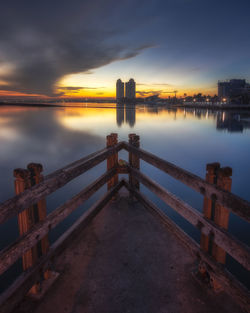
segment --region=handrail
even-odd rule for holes
[[[213,234],[214,241],[222,248],[241,264],[247,269],[250,270],[250,249],[248,246],[241,242],[227,231],[220,227],[210,220],[206,219],[196,210],[186,203],[181,200],[173,194],[161,186],[139,171],[135,169],[128,165],[128,171],[142,183],[158,196],[162,200],[171,207],[182,216],[190,223],[194,226],[200,229],[204,234],[208,235]]]
[[[125,142],[123,145],[126,150],[136,155],[143,160],[161,170],[200,193],[209,198],[214,199],[224,207],[228,209],[237,215],[249,222],[250,222],[250,202],[247,201],[233,194],[205,181],[205,180],[177,166],[154,155],[140,148],[137,148],[132,145]]]
[[[57,208],[46,217],[46,206],[44,219],[31,225],[26,232],[13,243],[0,252],[0,275],[4,272],[20,257],[29,251],[52,229],[62,221],[107,182],[108,191],[106,195],[79,218],[45,253],[39,260],[35,261],[30,269],[8,289],[0,299],[0,307],[7,305],[3,312],[8,312],[12,306],[10,298],[15,295],[15,299],[13,303],[17,303],[20,299],[38,279],[41,270],[48,268],[48,260],[68,241],[72,234],[88,223],[120,189],[123,185],[146,206],[162,218],[166,224],[191,250],[195,254],[209,267],[208,272],[212,275],[216,274],[219,278],[234,295],[243,301],[246,307],[247,295],[243,288],[243,293],[236,290],[241,288],[237,280],[231,277],[224,267],[217,262],[192,239],[142,194],[139,190],[139,182],[146,186],[168,205],[174,209],[190,223],[211,239],[220,247],[247,269],[250,270],[250,248],[232,235],[228,231],[209,219],[167,190],[139,171],[141,159],[170,175],[195,190],[203,194],[206,198],[210,198],[244,219],[250,223],[250,203],[231,193],[222,189],[183,169],[148,152],[139,148],[139,137],[134,134],[129,134],[129,143],[123,141],[118,144],[117,134],[111,134],[107,139],[107,147],[70,164],[46,176],[43,181],[26,190],[18,195],[0,204],[0,224],[28,208],[34,209],[33,204],[37,204],[48,195],[60,188],[75,178],[107,159],[107,171],[101,176],[68,201]],[[129,164],[125,162],[118,162],[118,152],[123,149],[129,151]],[[118,173],[129,173],[129,183],[123,179],[118,181]],[[233,281],[232,287],[229,281]]]
[[[80,205],[89,198],[109,180],[115,175],[117,171],[116,168],[114,168],[104,174],[99,178],[89,185],[76,195],[72,198],[60,206],[47,216],[45,220],[41,221],[38,223],[34,224],[32,228],[21,237],[18,238],[15,242],[8,246],[0,252],[0,275],[4,272],[24,253],[38,243],[41,238],[68,216]]]
[[[152,213],[160,218],[160,219],[175,236],[187,247],[191,254],[192,254],[210,268],[210,275],[213,275],[220,284],[223,285],[224,290],[233,296],[244,309],[249,308],[249,304],[250,294],[246,287],[241,284],[225,267],[224,265],[217,262],[206,252],[202,250],[196,242],[188,235],[151,201],[143,194],[136,189],[132,189],[130,184],[125,180],[124,183],[125,187]]]
[[[116,146],[100,150],[80,160],[70,164],[63,168],[45,177],[44,181],[30,188],[18,195],[0,204],[0,224],[3,223],[10,218],[15,216],[22,211],[28,207],[32,205],[63,186],[72,180],[100,163],[110,156],[121,150],[125,143],[120,142]]]
[[[5,292],[0,295],[0,303],[1,313],[8,313],[12,311],[28,292],[35,283],[40,280],[41,272],[45,271],[50,265],[51,259],[58,255],[77,234],[79,231],[84,229],[92,220],[104,207],[108,202],[120,189],[125,183],[121,180],[118,184],[111,189],[99,200],[95,203],[85,212],[82,215],[71,227],[52,244],[47,254],[41,257],[35,265],[31,268],[21,274],[17,279]]]

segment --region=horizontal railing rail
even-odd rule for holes
[[[196,210],[173,194],[139,171],[135,169],[128,165],[128,171],[150,190],[158,196],[162,200],[187,220],[187,221],[207,235],[212,235],[214,242],[222,248],[248,270],[250,270],[250,248],[245,244],[240,241],[228,232],[228,231],[217,225],[212,221],[203,217],[201,213]]]
[[[124,146],[123,142],[118,143],[116,134],[107,135],[107,146],[103,149],[91,154],[60,169],[45,177],[41,174],[43,168],[41,164],[33,163],[28,164],[27,169],[18,169],[14,170],[16,196],[0,204],[0,224],[3,223],[13,216],[18,216],[18,222],[20,237],[0,252],[0,275],[7,271],[21,256],[23,263],[23,272],[0,297],[0,308],[1,313],[9,313],[22,298],[26,293],[38,294],[43,280],[53,279],[58,274],[51,271],[50,260],[68,243],[70,238],[87,225],[96,215],[116,194],[125,183],[122,181],[118,182],[118,153]],[[107,160],[107,171],[77,194],[54,210],[48,216],[46,213],[46,204],[45,197],[62,187],[77,177],[104,161]],[[109,191],[98,201],[78,218],[69,229],[68,228],[50,248],[49,246],[48,233],[93,195],[106,183]]]
[[[18,238],[15,242],[4,249],[0,253],[0,275],[5,271],[25,252],[31,248],[36,244],[52,229],[62,221],[74,211],[78,207],[88,199],[115,175],[118,169],[114,168],[104,174],[72,198],[56,209],[46,217],[46,219],[37,223],[27,232],[23,236]]]
[[[185,184],[193,189],[198,192],[207,197],[215,200],[223,206],[242,218],[249,222],[250,222],[250,203],[247,201],[233,194],[205,181],[205,180],[183,169],[148,152],[142,149],[135,147],[132,145],[125,142],[123,144],[124,148],[146,162],[163,171],[179,181]]]
[[[132,188],[128,181],[125,180],[124,183],[125,187],[152,213],[159,217],[171,232],[188,248],[189,252],[197,258],[206,265],[208,272],[209,270],[210,279],[216,279],[223,287],[226,292],[234,297],[237,301],[244,309],[249,308],[249,302],[250,296],[249,292],[246,287],[241,284],[226,268],[224,265],[219,263],[212,257],[206,252],[201,249],[199,245],[176,224],[161,210],[151,201],[143,194],[137,190]]]
[[[202,236],[206,236],[212,245],[216,245],[225,252],[229,254],[246,269],[250,271],[250,248],[228,232],[227,228],[201,213],[144,174],[140,170],[140,159],[159,169],[203,195],[205,199],[210,198],[215,206],[219,204],[248,222],[250,222],[250,203],[231,193],[187,171],[140,148],[139,137],[134,134],[129,134],[129,143],[123,141],[118,143],[117,134],[107,135],[107,147],[89,155],[62,168],[43,178],[38,172],[42,167],[34,163],[30,164],[27,170],[17,170],[15,184],[18,195],[0,204],[0,225],[12,217],[18,215],[19,229],[32,218],[32,223],[22,233],[20,230],[20,237],[0,252],[0,275],[12,266],[22,256],[24,265],[27,260],[33,264],[24,267],[24,273],[0,296],[1,313],[9,313],[20,300],[41,277],[41,272],[47,271],[51,259],[68,243],[70,238],[87,225],[114,196],[124,185],[129,191],[131,197],[135,197],[154,213],[161,218],[170,230],[205,264],[211,280],[215,275],[219,282],[224,285],[226,290],[241,302],[245,308],[248,304],[248,292],[214,255],[209,251],[200,246],[144,195],[140,191],[140,183],[150,190],[192,225],[200,230]],[[45,197],[54,192],[82,174],[104,161],[107,160],[107,171],[72,198],[53,210],[50,214],[46,216],[46,208]],[[88,210],[82,214],[72,226],[64,232],[54,244],[49,247],[49,242],[41,257],[32,259],[32,248],[38,247],[38,243],[45,244],[50,230],[54,228],[72,213],[76,209],[100,189],[106,183],[109,191]],[[129,152],[129,162],[118,160],[118,152],[123,149]],[[35,207],[40,207],[41,218],[37,221],[33,220]],[[129,174],[129,182],[123,179],[119,181],[118,174]]]
[[[118,184],[111,189],[99,200],[94,204],[85,212],[82,215],[71,227],[52,244],[47,254],[41,257],[37,263],[31,268],[21,274],[17,279],[5,292],[0,295],[0,309],[1,313],[7,313],[11,312],[24,297],[28,293],[30,289],[36,282],[40,280],[41,273],[47,270],[50,266],[51,260],[59,254],[77,234],[85,228],[93,219],[105,206],[120,189],[124,184],[122,180]]]
[[[0,205],[0,224],[3,223],[10,218],[15,216],[23,210],[47,196],[68,183],[75,178],[94,167],[105,160],[109,157],[121,150],[124,144],[122,142],[111,148],[105,148],[82,159],[71,164],[45,177],[44,181],[26,190],[20,194],[6,201]]]

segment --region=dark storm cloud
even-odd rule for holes
[[[135,85],[140,86],[174,86],[172,84],[166,83],[154,83],[150,84],[146,83],[138,83]]]
[[[117,60],[123,60],[134,57],[150,46],[149,42],[132,42],[129,46],[116,38],[122,35],[128,33],[135,24],[140,22],[140,17],[129,17],[114,26],[113,21],[122,13],[127,14],[128,4],[132,1],[127,1],[126,5],[117,4],[115,0],[99,1],[76,1],[72,3],[61,1],[45,1],[41,3],[28,1],[13,1],[9,4],[2,4],[0,20],[0,66],[4,63],[10,63],[13,67],[10,72],[1,77],[9,86],[0,86],[1,90],[12,90],[30,93],[53,95],[55,85],[60,78],[67,74],[82,72],[90,73],[89,71]],[[140,7],[140,0],[137,5]]]
[[[151,95],[157,96],[161,94],[162,92],[163,94],[163,90],[148,90],[146,91],[136,91],[136,93],[142,97],[148,96]]]
[[[70,1],[60,0],[47,0],[39,1],[23,0],[1,1],[0,12],[0,80],[9,84],[0,86],[1,90],[12,90],[32,93],[53,95],[55,85],[64,75],[82,72],[90,74],[92,70],[116,61],[135,57],[153,45],[158,48],[149,50],[146,62],[141,66],[146,67],[159,62],[158,69],[179,69],[182,73],[186,68],[188,73],[206,71],[212,71],[218,75],[222,73],[237,73],[241,67],[243,73],[249,74],[249,62],[250,44],[248,39],[249,35],[250,21],[249,17],[250,5],[250,0],[212,0],[208,1],[194,0],[139,0],[135,1],[99,0],[76,0]],[[11,64],[9,71],[2,71],[2,65]]]
[[[87,90],[98,89],[102,89],[106,87],[74,87],[70,86],[68,87],[61,87],[59,88],[60,90],[71,91]]]
[[[64,94],[65,96],[65,92],[70,91],[70,92],[75,94],[76,93],[77,93],[82,90],[91,90],[104,89],[107,87],[76,87],[71,86],[67,87],[59,87],[60,93],[57,93],[63,96]],[[99,92],[98,94],[100,94]],[[101,94],[103,94],[102,92]]]

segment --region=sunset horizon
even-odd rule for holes
[[[201,93],[212,96],[217,93],[217,82],[233,78],[250,80],[249,41],[245,39],[248,35],[249,23],[248,13],[249,1],[241,0],[239,4],[234,1],[226,1],[203,3],[197,0],[158,0],[153,3],[147,0],[134,4],[130,1],[120,3],[109,0],[103,7],[99,1],[87,1],[83,3],[77,2],[73,8],[68,5],[58,5],[56,0],[47,11],[46,4],[36,4],[29,2],[26,6],[3,4],[1,11],[6,13],[1,17],[0,86],[0,97],[7,96],[71,97],[115,98],[115,82],[120,76],[124,81],[134,77],[137,83],[137,91],[148,95],[159,94],[163,99],[167,97],[164,92],[178,91],[177,95]]]
[[[250,313],[249,301],[250,297],[250,109],[250,0],[70,0],[14,0],[1,2],[0,11],[0,313]]]

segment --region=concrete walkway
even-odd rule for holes
[[[167,229],[158,218],[152,215],[138,202],[131,203],[127,196],[124,194],[103,209],[90,225],[86,228],[58,258],[55,263],[55,269],[62,274],[43,299],[39,302],[24,301],[15,312],[54,313],[168,313],[184,312],[189,313],[212,313],[221,312],[235,313],[242,312],[232,301],[228,296],[222,293],[217,294],[203,286],[194,278],[193,271],[196,267],[196,261],[173,235]]]

